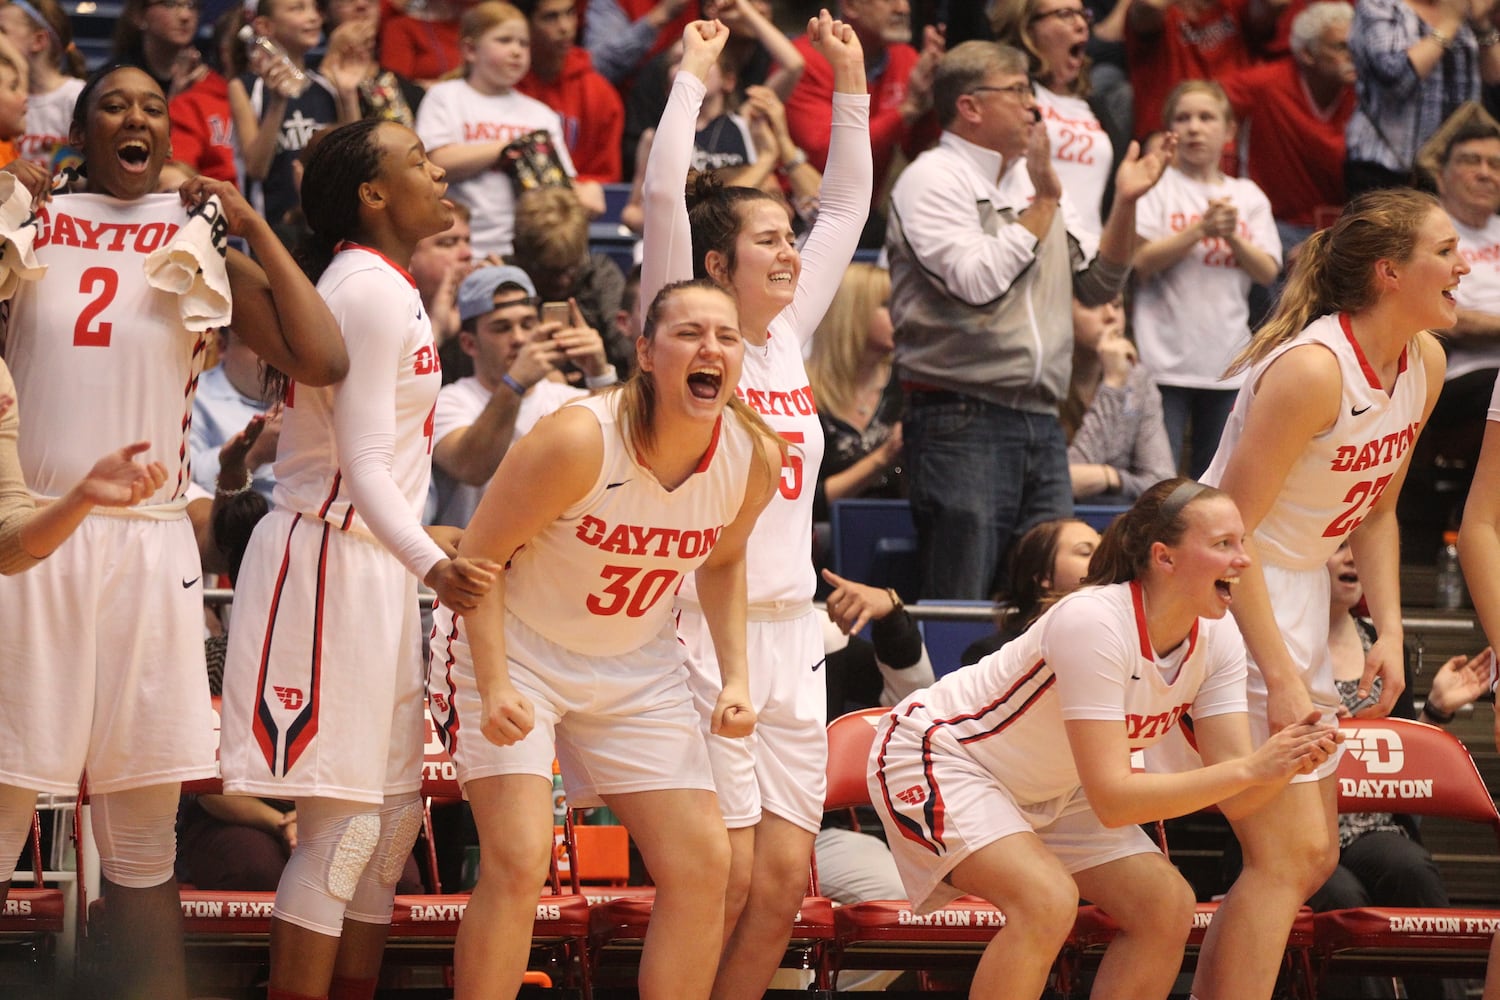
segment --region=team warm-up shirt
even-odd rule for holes
[[[1377,504],[1418,435],[1426,400],[1425,364],[1415,339],[1404,348],[1392,393],[1387,394],[1354,338],[1347,314],[1329,314],[1314,321],[1303,332],[1256,364],[1245,378],[1215,456],[1201,481],[1218,486],[1243,431],[1246,415],[1259,382],[1269,366],[1286,351],[1307,344],[1321,344],[1333,353],[1340,367],[1343,390],[1337,417],[1332,428],[1312,439],[1289,472],[1278,498],[1254,532],[1259,554],[1268,562],[1294,571],[1320,568]]]
[[[176,194],[149,195],[131,202],[94,194],[57,195],[37,212],[36,259],[48,269],[42,280],[22,283],[8,305],[6,359],[12,371],[25,418],[18,449],[28,488],[42,496],[60,496],[86,475],[100,456],[133,442],[147,440],[152,448],[137,461],[160,461],[168,468],[167,482],[145,502],[156,505],[182,497],[190,482],[189,436],[193,400],[208,337],[188,330],[180,319],[179,296],[150,287],[143,272],[147,254],[166,244],[187,221],[187,211]],[[25,427],[46,430],[27,434]]]
[[[673,627],[673,596],[681,582],[706,560],[743,505],[754,444],[749,430],[727,410],[717,423],[712,442],[693,474],[673,490],[666,490],[640,461],[617,416],[618,391],[569,405],[585,407],[599,420],[605,449],[599,473],[587,494],[511,557],[506,579],[506,609],[547,639],[577,652],[598,656],[617,656],[639,648]]]
[[[1075,791],[1081,784],[1063,723],[1068,720],[1122,721],[1131,751],[1148,748],[1173,731],[1185,712],[1199,719],[1247,710],[1245,695],[1246,662],[1243,639],[1231,618],[1197,621],[1185,642],[1164,655],[1157,655],[1150,644],[1140,584],[1134,582],[1082,589],[1064,598],[1019,637],[973,665],[944,676],[931,687],[914,693],[892,709],[896,717],[921,719],[933,754],[969,759],[1002,782],[1020,805],[1050,802]]]
[[[748,598],[752,605],[811,600],[817,582],[810,558],[813,498],[825,442],[801,352],[829,306],[855,250],[868,210],[872,180],[867,124],[869,96],[834,93],[829,166],[824,177],[818,218],[801,251],[801,270],[794,299],[770,324],[765,346],[746,343],[744,364],[737,394],[790,444],[777,492],[755,525],[747,557]],[[693,276],[691,236],[682,190],[694,146],[697,113],[705,92],[704,84],[690,73],[678,73],[653,143],[645,180],[646,252],[642,266],[641,303],[647,306],[663,285]],[[683,589],[684,598],[697,600],[691,579]]]
[[[1134,300],[1134,331],[1142,361],[1160,384],[1192,388],[1237,389],[1238,380],[1220,381],[1224,370],[1250,339],[1248,295],[1253,281],[1239,265],[1227,241],[1216,236],[1199,240],[1179,262],[1138,283]],[[1157,240],[1195,225],[1202,217],[1211,198],[1229,197],[1238,210],[1238,235],[1281,262],[1281,245],[1267,197],[1252,181],[1224,176],[1219,184],[1203,184],[1170,166],[1157,184],[1138,203],[1136,232],[1146,240]]]
[[[506,144],[535,130],[548,130],[563,167],[571,177],[575,172],[566,144],[560,116],[541,102],[517,92],[492,96],[481,94],[465,80],[457,79],[433,84],[422,101],[417,114],[416,131],[429,153],[443,146],[497,141]],[[464,180],[450,183],[451,196],[471,207],[472,244],[476,258],[492,253],[511,254],[514,229],[515,196],[512,178],[494,166]]]
[[[286,395],[275,469],[274,503],[281,508],[327,521],[337,529],[371,534],[420,579],[444,555],[418,523],[429,489],[433,412],[441,381],[441,370],[430,323],[411,275],[373,249],[344,243],[317,284],[342,332],[351,363],[348,375],[333,388],[292,384]]]
[[[1460,308],[1480,311],[1500,317],[1500,216],[1490,215],[1482,229],[1474,229],[1449,216],[1459,237],[1459,248],[1472,270],[1462,278],[1454,294]],[[1449,354],[1445,379],[1449,381],[1478,370],[1500,366],[1500,346],[1488,338],[1473,338],[1450,335],[1445,344]]]
[[[1097,238],[1102,229],[1102,200],[1113,166],[1113,143],[1085,99],[1052,91],[1038,82],[1034,89],[1039,111],[1047,130],[1053,166],[1079,217],[1080,223]]]

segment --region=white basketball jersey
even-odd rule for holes
[[[810,601],[817,582],[811,561],[813,496],[826,445],[795,331],[773,320],[765,347],[746,343],[742,375],[735,393],[790,445],[781,471],[778,489],[756,523],[750,539],[747,560],[747,591],[750,604]],[[696,602],[698,596],[691,578],[683,588],[683,597]]]
[[[150,195],[131,202],[95,194],[58,195],[38,211],[35,255],[48,270],[41,280],[23,283],[8,304],[6,360],[12,370],[23,415],[19,452],[26,483],[38,495],[59,496],[84,477],[101,456],[131,442],[150,440],[151,449],[137,460],[162,462],[168,470],[167,482],[145,502],[155,505],[183,497],[191,481],[188,444],[193,399],[208,337],[188,331],[180,319],[179,296],[150,287],[143,272],[146,255],[167,243],[188,218],[177,194]]]
[[[412,278],[401,268],[371,248],[349,245],[335,256],[316,286],[342,330],[352,366],[361,362],[360,354],[375,356],[369,362],[387,370],[392,359],[400,358],[395,370],[395,412],[391,475],[412,510],[420,512],[426,501],[430,476],[433,413],[441,382],[441,371],[430,322]],[[274,501],[279,507],[324,519],[339,529],[370,533],[355,506],[338,459],[334,422],[335,387],[314,387],[298,384],[288,387],[275,469]],[[369,316],[379,316],[387,328],[376,332],[367,328]]]
[[[739,419],[727,411],[716,425],[714,439],[694,474],[670,492],[640,463],[617,418],[617,391],[571,404],[589,409],[601,423],[605,454],[598,477],[586,495],[511,557],[506,582],[506,609],[546,638],[573,651],[598,656],[618,655],[637,649],[672,626],[673,597],[681,584],[708,557],[726,525],[732,522],[742,507],[754,441]]]
[[[1260,554],[1269,562],[1295,571],[1321,567],[1378,502],[1419,434],[1427,389],[1424,361],[1415,340],[1403,350],[1394,387],[1388,395],[1355,339],[1346,314],[1329,314],[1314,321],[1303,332],[1255,365],[1244,380],[1215,456],[1202,481],[1218,486],[1243,431],[1247,411],[1264,372],[1286,351],[1312,342],[1327,347],[1339,361],[1343,390],[1336,421],[1330,429],[1314,438],[1292,467],[1278,497],[1254,533]]]
[[[1200,717],[1246,711],[1244,643],[1232,619],[1198,621],[1182,645],[1162,657],[1154,652],[1149,639],[1141,588],[1133,582],[1082,589],[1064,598],[1018,638],[973,665],[944,676],[928,689],[914,693],[892,710],[897,717],[920,719],[935,752],[968,758],[1003,782],[1021,805],[1051,801],[1078,788],[1081,780],[1064,734],[1066,720],[1123,721],[1131,751],[1148,748],[1173,731],[1186,711]]]

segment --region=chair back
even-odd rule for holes
[[[1494,831],[1500,843],[1500,815],[1467,749],[1457,737],[1442,729],[1414,721],[1387,718],[1343,720],[1344,753],[1337,771],[1339,812],[1393,812],[1443,817],[1485,824]]]
[[[825,797],[825,811],[847,809],[870,804],[867,780],[869,754],[878,722],[891,711],[886,708],[870,708],[849,713],[834,720],[828,727],[827,791]]]

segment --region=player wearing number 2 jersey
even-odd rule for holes
[[[683,195],[704,81],[728,34],[719,22],[695,22],[684,31],[684,56],[652,147],[644,189],[646,212],[643,300],[665,281],[696,275],[710,278],[735,296],[747,347],[739,396],[791,445],[777,494],[757,526],[748,557],[750,693],[758,715],[757,732],[748,740],[708,739],[720,807],[731,832],[734,860],[725,911],[730,934],[713,995],[760,997],[781,957],[806,886],[805,869],[821,821],[826,753],[826,686],[818,668],[823,656],[821,625],[811,603],[816,583],[810,556],[813,496],[825,444],[801,353],[836,293],[868,213],[872,173],[863,56],[853,29],[824,15],[810,22],[808,36],[834,67],[832,135],[817,221],[798,252],[786,204],[756,189],[718,186],[711,178],[697,178],[686,202]],[[700,596],[688,585],[680,597],[679,633],[687,648],[695,698],[706,725],[720,690],[712,643]]]
[[[438,607],[428,699],[474,811],[484,862],[456,944],[457,998],[514,997],[524,974],[536,901],[552,848],[551,764],[559,759],[570,805],[606,804],[628,825],[656,884],[656,897],[640,973],[640,996],[649,1000],[706,998],[722,938],[722,899],[728,875],[728,838],[714,802],[712,773],[672,621],[672,595],[686,574],[693,573],[723,676],[712,728],[725,737],[745,737],[755,725],[746,675],[745,552],[752,526],[773,492],[782,444],[754,413],[733,399],[744,352],[732,299],[708,282],[685,282],[663,289],[648,311],[637,351],[641,371],[617,391],[567,406],[545,419],[508,451],[464,535],[460,550],[511,564],[479,608],[460,616]]]
[[[29,827],[36,791],[71,795],[86,767],[93,796],[92,817],[109,896],[111,951],[122,966],[110,983],[115,996],[177,998],[186,994],[173,863],[178,781],[214,774],[213,736],[203,655],[201,568],[184,496],[189,480],[187,445],[194,390],[208,331],[188,326],[184,297],[151,284],[145,256],[190,225],[190,207],[208,218],[207,198],[216,194],[228,231],[247,238],[261,265],[230,250],[227,260],[234,326],[266,361],[314,385],[340,378],[348,362],[331,315],[270,229],[228,184],[195,179],[177,196],[156,194],[162,166],[170,154],[166,98],[151,77],[138,69],[114,67],[93,77],[78,97],[69,142],[83,150],[89,194],[55,196],[38,214],[35,254],[47,271],[37,280],[19,283],[5,319],[6,348],[26,420],[19,443],[26,488],[40,497],[58,496],[104,452],[140,439],[152,442],[146,458],[167,466],[167,481],[138,509],[94,512],[43,566],[0,582],[0,865],[0,900]],[[21,161],[7,168],[36,195],[47,189],[46,171]],[[211,238],[197,248],[211,258]]]
[[[1339,703],[1328,657],[1328,578],[1322,564],[1346,537],[1355,553],[1380,639],[1369,652],[1361,696],[1377,672],[1383,677],[1381,701],[1367,712],[1384,716],[1404,686],[1396,504],[1414,441],[1442,386],[1443,352],[1428,330],[1448,328],[1457,318],[1452,291],[1467,271],[1451,221],[1432,198],[1410,190],[1372,192],[1352,202],[1336,224],[1305,243],[1277,309],[1234,366],[1248,371],[1218,451],[1205,478],[1235,498],[1244,518],[1255,563],[1243,573],[1232,606],[1252,659],[1247,688],[1252,729],[1257,741],[1318,709],[1331,720]],[[1338,858],[1333,756],[1322,768],[1287,787],[1263,809],[1234,823],[1246,865],[1212,924],[1192,992],[1201,1000],[1270,997],[1278,960],[1242,946],[1245,941],[1285,940],[1298,907],[1326,878]]]

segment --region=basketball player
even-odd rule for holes
[[[373,998],[392,910],[395,886],[422,822],[418,792],[425,735],[417,580],[424,580],[448,605],[468,609],[495,579],[496,565],[451,557],[419,525],[430,476],[432,414],[442,377],[430,320],[406,267],[416,242],[447,229],[452,220],[443,170],[431,163],[415,133],[400,124],[367,119],[339,127],[319,140],[307,164],[301,188],[311,237],[302,257],[346,337],[350,373],[336,387],[321,389],[292,384],[285,391],[273,510],[256,528],[242,565],[225,671],[221,763],[226,792],[296,800],[299,840],[280,881],[272,922],[270,1000]]]
[[[151,77],[137,68],[112,67],[89,79],[75,106],[69,142],[82,151],[89,193],[56,195],[37,212],[35,248],[46,275],[19,285],[6,320],[7,356],[31,430],[19,442],[27,489],[39,497],[57,497],[85,474],[96,456],[133,440],[153,443],[141,459],[165,464],[168,478],[140,507],[92,514],[48,562],[29,573],[0,581],[0,773],[0,897],[30,825],[36,791],[71,795],[86,768],[108,902],[111,951],[123,966],[110,985],[118,997],[174,998],[185,995],[178,898],[173,869],[179,781],[215,774],[212,723],[203,655],[201,568],[186,507],[189,427],[194,388],[211,333],[186,327],[179,296],[147,284],[145,256],[190,222],[191,212],[214,213],[208,195],[217,195],[221,216],[210,221],[247,240],[261,264],[231,251],[227,260],[235,327],[267,362],[313,385],[341,378],[348,362],[330,313],[270,229],[228,184],[196,178],[177,195],[155,195],[170,148],[166,98]],[[40,199],[46,187],[45,171],[19,160],[7,168]]]
[[[1247,373],[1206,481],[1217,484],[1238,503],[1254,561],[1244,574],[1233,609],[1251,657],[1247,688],[1255,742],[1317,711],[1330,723],[1340,703],[1328,650],[1328,559],[1346,537],[1359,565],[1376,634],[1358,694],[1365,697],[1377,672],[1382,679],[1381,698],[1361,714],[1384,717],[1405,685],[1396,506],[1414,442],[1441,389],[1445,364],[1442,349],[1428,330],[1452,327],[1457,315],[1453,291],[1468,269],[1451,222],[1433,198],[1413,191],[1396,188],[1365,194],[1350,203],[1337,222],[1304,243],[1275,312],[1230,369]],[[1245,867],[1211,923],[1192,989],[1197,1000],[1254,1000],[1271,996],[1280,961],[1270,945],[1284,946],[1298,907],[1330,876],[1339,856],[1334,755],[1315,772],[1299,777],[1259,812],[1231,820],[1244,851]]]

